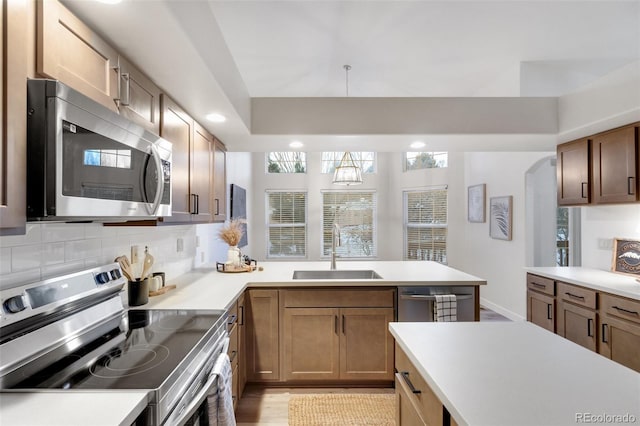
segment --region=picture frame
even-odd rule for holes
[[[486,184],[480,184],[476,185],[468,186],[468,221],[471,223],[486,223]]]
[[[494,239],[512,241],[512,216],[513,196],[501,196],[499,197],[491,197],[489,209],[490,213],[490,237]]]
[[[640,241],[620,238],[614,238],[613,243],[613,248],[612,271],[617,273],[636,276],[640,275]]]

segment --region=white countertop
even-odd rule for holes
[[[136,308],[151,309],[225,309],[248,287],[288,287],[349,286],[422,286],[435,285],[461,286],[486,285],[486,281],[482,279],[435,262],[425,261],[338,261],[337,270],[374,270],[383,278],[372,280],[310,280],[292,279],[295,270],[329,270],[329,261],[324,262],[259,262],[258,266],[264,270],[242,273],[218,273],[215,268],[200,268],[173,280],[167,280],[167,284],[176,284],[178,288],[163,295],[148,298],[150,303]]]
[[[329,261],[321,262],[261,262],[257,265],[264,270],[244,273],[219,273],[214,267],[197,269],[174,279],[167,280],[167,284],[176,284],[177,288],[159,296],[150,297],[147,304],[134,308],[139,309],[190,309],[223,310],[228,308],[247,287],[272,287],[363,286],[459,285],[485,285],[486,281],[435,262],[419,261],[400,262],[368,261],[338,261],[337,269],[350,270],[364,270],[373,269],[384,278],[377,280],[341,280],[337,281],[315,280],[293,280],[293,270],[329,270]],[[139,414],[146,405],[146,394],[142,392],[58,392],[0,394],[0,424],[16,426],[21,425],[103,425],[130,424]]]
[[[640,300],[640,282],[636,281],[636,277],[602,270],[578,267],[526,267],[525,270],[531,273],[543,276],[571,284],[579,285],[596,290],[634,299]]]
[[[635,415],[635,422],[640,422],[640,374],[528,322],[461,323],[391,323],[389,327],[392,334],[431,388],[459,425],[489,426],[546,425],[570,425],[579,423],[576,417],[580,412],[595,415]]]
[[[54,426],[87,425],[98,426],[131,425],[147,405],[147,393],[140,391],[104,392],[85,391],[72,393],[61,391],[46,391],[37,393],[0,393],[0,424],[7,426],[25,425],[32,426]]]

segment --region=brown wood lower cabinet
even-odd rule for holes
[[[238,375],[237,373],[238,381],[238,399],[242,398],[242,397],[247,380],[246,369],[246,358],[247,360],[245,337],[246,336],[245,297],[244,292],[238,299],[237,303],[238,313]]]
[[[324,308],[285,308],[283,316],[283,331],[284,381],[305,380],[324,380],[389,381],[393,380],[393,340],[387,329],[388,323],[394,321],[394,308],[336,308],[326,307]]]
[[[601,298],[599,330],[600,334],[599,343],[599,353],[611,359],[636,371],[640,372],[640,301],[630,299],[607,294],[603,294]]]
[[[423,377],[419,374],[417,369],[409,359],[402,349],[396,344],[395,347],[395,364],[397,372],[396,377],[396,422],[397,426],[429,425],[429,426],[449,424],[450,416],[446,409],[428,385]]]
[[[561,300],[558,304],[558,313],[557,334],[558,334],[580,345],[595,352],[597,347],[596,329],[597,331],[596,316],[596,312]]]
[[[555,297],[529,290],[527,292],[527,320],[554,333],[555,331]]]
[[[249,289],[246,301],[246,310],[247,332],[245,338],[247,348],[246,371],[248,382],[271,382],[280,380],[279,328],[279,289]]]

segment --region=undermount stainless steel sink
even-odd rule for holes
[[[383,279],[378,273],[373,270],[296,270],[293,274],[293,279],[327,279],[331,280],[348,279]]]

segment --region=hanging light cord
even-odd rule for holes
[[[351,68],[351,66],[349,65],[344,65],[343,68],[345,69],[346,79],[345,78],[346,84],[346,97],[349,97],[349,72]]]

